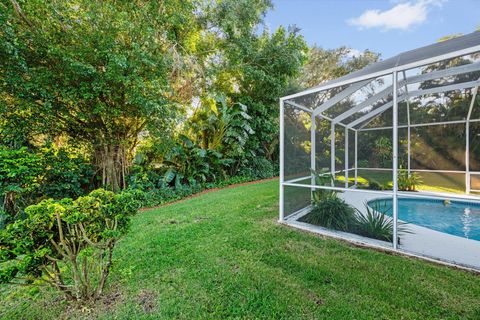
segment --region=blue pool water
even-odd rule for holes
[[[453,235],[476,240],[480,240],[480,203],[473,202],[453,201],[446,205],[443,200],[437,199],[427,199],[399,198],[398,203],[398,218],[403,221]],[[370,208],[376,204],[389,209],[386,214],[392,216],[392,199],[376,199],[368,202]]]

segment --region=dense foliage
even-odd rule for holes
[[[269,0],[243,1],[170,1],[96,2],[83,0],[69,1],[26,1],[2,0],[0,14],[0,142],[4,155],[0,193],[4,210],[15,215],[29,204],[37,202],[44,197],[78,197],[98,186],[116,191],[127,188],[201,188],[210,183],[217,183],[235,176],[262,178],[273,176],[277,168],[278,132],[278,97],[287,92],[290,83],[298,74],[307,57],[307,46],[296,28],[281,28],[272,32],[263,25],[263,16],[272,6]],[[16,168],[6,162],[13,157]]]
[[[50,199],[25,208],[26,218],[9,225],[0,234],[0,283],[31,283],[36,280],[50,285],[63,292],[68,299],[85,300],[98,298],[101,294],[108,276],[112,262],[112,255],[116,242],[128,229],[130,218],[137,210],[139,206],[133,195],[127,192],[116,194],[112,192],[99,189],[75,200],[68,198],[57,201]]]
[[[9,214],[11,218],[17,216],[28,205],[37,202],[45,197],[52,197],[56,198],[69,197],[75,198],[86,193],[94,180],[94,173],[93,166],[89,164],[83,156],[63,149],[59,149],[51,146],[38,149],[35,152],[24,147],[17,149],[8,148],[0,145],[0,198],[2,202],[0,209]]]

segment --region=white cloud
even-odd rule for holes
[[[446,0],[418,0],[414,2],[403,2],[399,3],[390,9],[383,11],[376,9],[369,9],[362,13],[359,17],[350,19],[346,22],[351,25],[359,27],[360,29],[379,28],[385,30],[394,29],[407,30],[411,28],[412,26],[420,24],[426,21],[429,9],[435,6],[441,6]]]

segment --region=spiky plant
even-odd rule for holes
[[[371,207],[365,202],[365,214],[362,214],[357,208],[356,219],[356,228],[355,233],[370,238],[391,242],[393,239],[393,219],[385,214],[392,209],[385,204],[376,203]],[[407,228],[405,223],[399,222],[397,229],[397,234],[411,233],[411,231]]]
[[[301,221],[316,225],[322,226],[329,229],[333,229],[341,231],[349,231],[354,226],[356,221],[355,216],[355,210],[342,199],[335,196],[329,196],[331,197],[324,198],[319,202],[314,204],[312,211],[301,219]]]

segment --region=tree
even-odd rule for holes
[[[91,150],[103,185],[115,190],[125,187],[125,177],[137,143],[139,133],[149,127],[162,131],[170,127],[176,108],[173,90],[181,91],[185,66],[183,56],[187,56],[198,29],[193,7],[194,1],[171,0],[167,1],[97,1],[79,0],[70,2],[42,0],[19,2],[13,0],[2,2],[0,35],[0,105],[10,114],[14,114],[13,110],[20,110],[22,115],[35,120],[34,132],[50,135],[63,134],[76,141],[84,142]]]
[[[296,77],[306,58],[307,48],[306,44],[298,29],[293,27],[286,29],[282,27],[272,32],[263,27],[261,31],[264,14],[273,6],[269,0],[241,1],[228,0],[216,2],[205,9],[206,15],[213,30],[212,37],[216,39],[219,54],[216,59],[207,60],[208,75],[212,86],[207,88],[207,92],[224,92],[231,101],[242,103],[248,107],[248,113],[252,118],[251,125],[255,135],[251,136],[246,145],[244,158],[249,159],[260,156],[275,160],[278,143],[278,98],[286,93],[289,82]]]
[[[367,50],[357,54],[352,48],[342,47],[335,49],[325,49],[315,46],[310,49],[307,62],[304,66],[296,82],[297,86],[302,89],[317,86],[327,81],[332,80],[361,69],[370,64],[378,61],[380,54]]]

